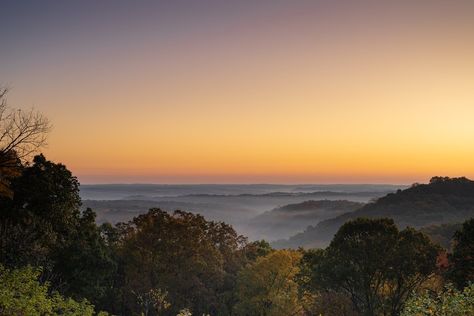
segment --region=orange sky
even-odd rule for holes
[[[203,1],[207,4],[190,8],[184,5],[128,9],[127,5],[91,9],[92,3],[79,8],[62,7],[29,15],[24,8],[11,7],[13,17],[0,26],[10,32],[3,43],[7,49],[0,53],[0,82],[11,87],[8,102],[15,106],[36,107],[50,118],[54,126],[46,153],[49,158],[66,164],[84,182],[229,183],[281,182],[298,183],[407,183],[426,180],[433,175],[474,176],[474,5],[467,1],[401,1],[391,5],[372,2],[357,6],[338,1],[331,5],[324,1],[304,2],[264,1],[258,6],[249,2],[236,7]],[[14,29],[23,20],[27,26]]]

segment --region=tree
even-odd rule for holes
[[[470,219],[463,223],[461,230],[456,231],[454,235],[454,240],[453,253],[448,256],[448,257],[451,266],[447,276],[461,289],[469,284],[469,282],[474,282],[474,219]]]
[[[364,315],[398,315],[410,293],[415,290],[435,272],[437,256],[440,248],[432,243],[425,235],[410,228],[399,232],[392,219],[371,219],[360,218],[343,224],[327,249],[307,252],[302,261],[302,273],[300,279],[306,289],[315,293],[323,291],[332,291],[348,296],[351,300],[356,311]]]
[[[51,126],[48,119],[40,113],[34,110],[25,111],[20,109],[9,108],[6,102],[7,89],[0,89],[0,157],[14,152],[19,160],[24,160],[30,158],[37,150],[46,144],[46,138]]]
[[[346,295],[332,291],[322,291],[312,296],[304,296],[307,297],[305,306],[306,310],[306,315],[313,315],[336,316],[358,316],[359,314],[355,310],[350,299]]]
[[[263,240],[258,240],[260,241],[255,241],[247,244],[243,249],[244,252],[246,257],[249,262],[254,262],[257,258],[268,255],[270,253],[274,250],[267,241]]]
[[[471,284],[460,291],[448,285],[441,293],[435,293],[427,291],[421,294],[415,294],[407,301],[403,310],[400,316],[427,316],[431,315],[438,316],[463,316],[474,315],[474,284]]]
[[[87,297],[97,305],[111,286],[111,276],[114,272],[115,264],[105,240],[95,222],[95,213],[90,209],[80,212],[79,182],[64,165],[53,163],[40,154],[34,158],[32,164],[23,168],[21,174],[12,181],[11,188],[14,193],[13,198],[0,197],[0,263],[9,268],[21,267],[28,265],[43,267],[41,279],[50,281],[52,288],[75,298]]]
[[[235,307],[235,312],[239,315],[260,315],[277,316],[302,315],[302,307],[299,301],[298,292],[298,286],[294,278],[299,271],[298,264],[301,257],[300,253],[296,251],[286,250],[279,250],[270,253],[266,256],[257,258],[255,262],[250,264],[242,270],[239,274],[237,289],[237,294],[239,302]]]
[[[170,308],[171,304],[166,300],[167,292],[163,291],[160,289],[151,289],[145,293],[132,293],[136,295],[138,304],[142,310],[141,311],[141,315],[145,316],[149,316],[153,312],[159,315],[161,311],[163,311]]]
[[[79,184],[77,180],[65,166],[48,161],[43,155],[34,157],[33,164],[22,169],[22,174],[12,182],[11,188],[14,193],[13,199],[5,198],[0,198],[0,262],[9,267],[19,266],[27,264],[44,267],[48,271],[50,255],[67,244],[80,219],[80,209]]]
[[[300,270],[296,277],[299,287],[300,297],[302,297],[306,314],[311,315],[338,316],[357,316],[358,314],[354,307],[350,298],[344,293],[338,292],[328,288],[323,288],[318,282],[317,278],[315,278],[313,269],[323,260],[324,250],[320,249],[311,249],[307,250],[304,250],[299,266]]]
[[[12,191],[8,188],[12,179],[20,174],[21,164],[28,160],[40,148],[46,145],[46,138],[51,126],[47,118],[40,113],[34,110],[25,111],[8,107],[6,100],[7,89],[0,89],[0,195],[12,197]]]
[[[7,154],[0,155],[0,197],[4,197],[13,198],[13,192],[10,188],[11,182],[13,179],[21,174],[22,166],[20,161],[14,152],[11,152]]]
[[[86,300],[78,301],[68,298],[63,297],[56,292],[49,294],[49,285],[40,283],[38,279],[41,273],[40,269],[29,266],[24,268],[11,270],[7,269],[0,265],[0,315],[32,315],[30,316],[51,315],[78,316],[80,315],[89,316],[95,315],[93,306]],[[99,315],[105,316],[107,313],[99,313]]]
[[[245,239],[237,234],[229,225],[205,220],[202,216],[177,210],[172,215],[159,209],[151,209],[148,213],[137,216],[130,222],[117,225],[120,235],[118,248],[120,265],[119,269],[122,273],[122,282],[123,308],[120,313],[131,314],[140,312],[141,308],[136,293],[143,295],[153,289],[160,289],[168,293],[167,298],[171,305],[169,309],[161,312],[167,315],[174,315],[184,308],[188,308],[198,315],[205,313],[213,315],[226,315],[233,302],[232,292],[235,285],[234,276],[241,267],[243,254],[241,250],[245,243]]]
[[[89,208],[82,213],[78,223],[70,232],[71,236],[66,245],[62,248],[57,250],[51,257],[54,258],[55,264],[53,271],[58,275],[63,282],[62,289],[63,293],[74,298],[86,298],[101,309],[108,307],[108,297],[113,290],[114,282],[114,277],[117,271],[117,264],[116,259],[113,253],[113,249],[109,247],[101,234],[101,228],[97,226],[95,220],[96,214]]]

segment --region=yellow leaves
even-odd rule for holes
[[[298,296],[298,286],[295,280],[295,276],[299,271],[298,264],[301,258],[301,254],[297,251],[285,250],[278,250],[258,259],[253,263],[244,268],[239,275],[237,290],[237,294],[239,301],[236,307],[236,311],[238,315],[244,315],[251,311],[257,311],[263,315],[281,316],[294,315],[298,315],[301,308],[301,303]]]

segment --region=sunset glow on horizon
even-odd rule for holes
[[[13,107],[34,107],[46,115],[54,125],[45,153],[48,159],[64,163],[84,183],[401,183],[426,182],[432,176],[474,176],[474,2],[470,1],[278,1],[237,1],[231,4],[220,1],[171,1],[167,2],[83,1],[67,5],[60,1],[6,1],[0,27],[3,33],[0,50],[0,85],[10,87],[8,102]]]

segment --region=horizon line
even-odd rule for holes
[[[324,186],[343,185],[374,185],[381,186],[385,185],[394,186],[406,186],[414,183],[338,183],[276,183],[237,183],[239,182],[231,183],[162,183],[156,182],[152,183],[148,182],[132,182],[128,183],[124,182],[111,183],[113,182],[105,183],[99,182],[97,183],[80,183],[81,187],[83,185],[155,185],[172,186],[187,185],[191,186],[206,185],[216,185],[214,186],[223,185],[249,185],[247,186],[256,185],[266,185],[289,186],[295,186],[302,185],[300,186],[320,185]]]

